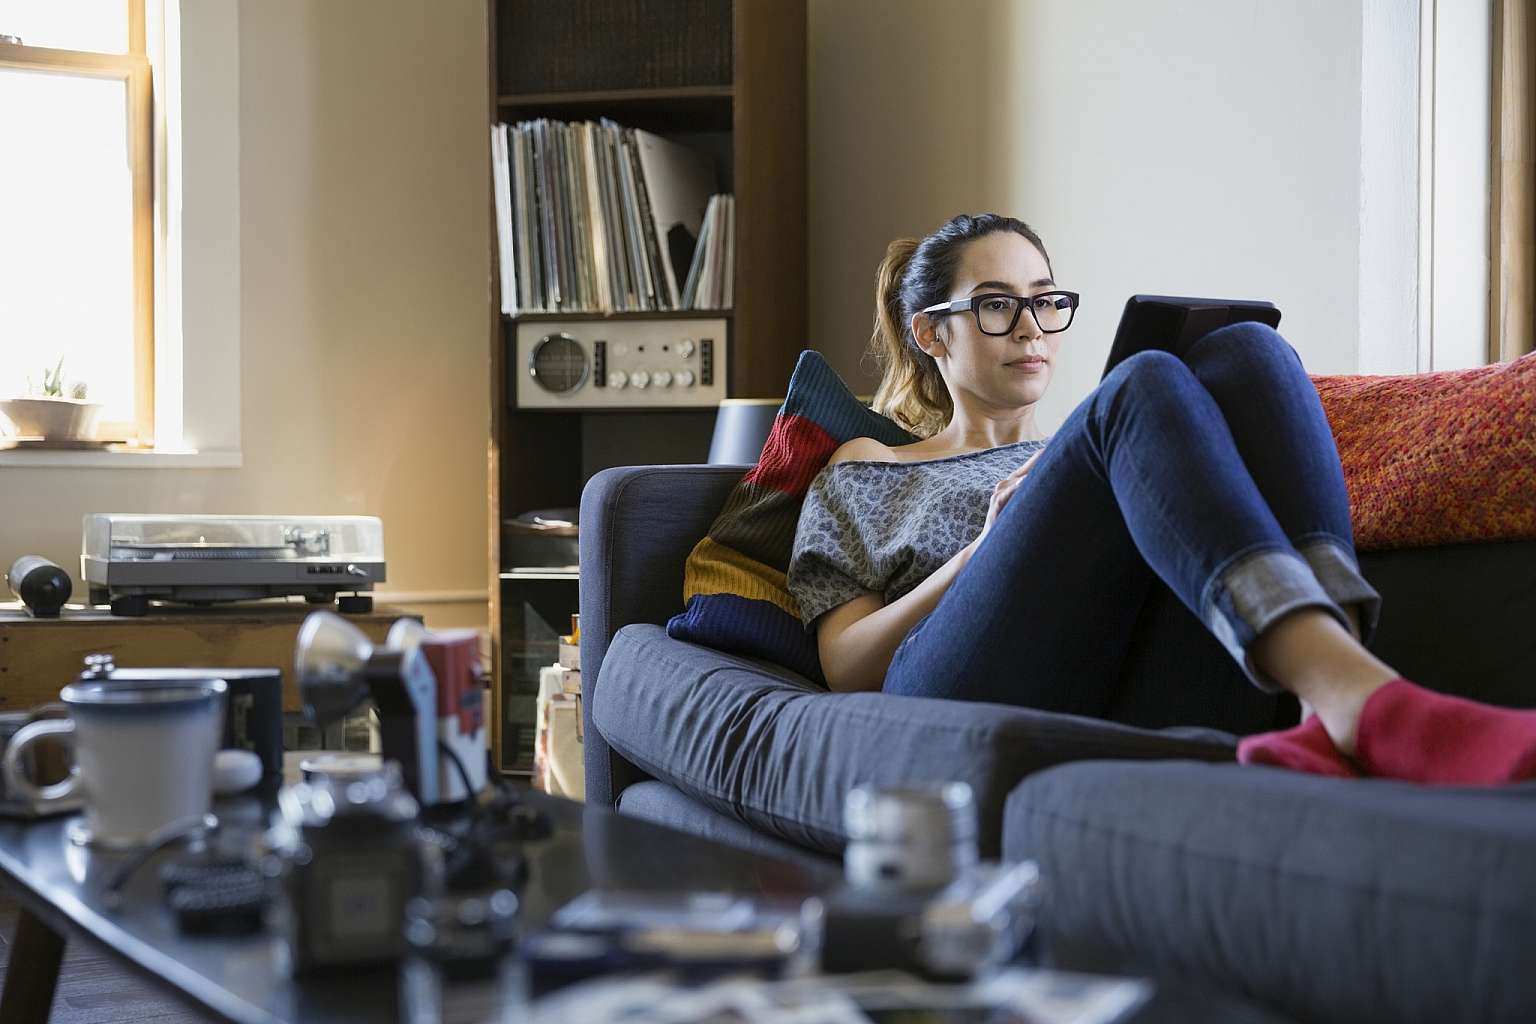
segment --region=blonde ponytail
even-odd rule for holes
[[[881,379],[873,400],[873,408],[920,438],[932,437],[948,424],[953,412],[952,400],[933,358],[922,352],[910,338],[902,295],[906,270],[919,246],[917,238],[902,238],[891,242],[878,268],[875,292],[875,313],[869,353],[880,370]]]

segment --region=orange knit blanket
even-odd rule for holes
[[[1361,550],[1425,546],[1448,543],[1536,538],[1536,357],[1535,353],[1516,360],[1472,369],[1393,376],[1319,376],[1313,378],[1336,439],[1349,492],[1356,547]]]

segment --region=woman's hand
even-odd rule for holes
[[[996,519],[1044,451],[1043,449],[1033,455],[1019,467],[998,481],[991,496],[985,521],[982,531],[970,546],[972,552],[977,549],[990,532]]]

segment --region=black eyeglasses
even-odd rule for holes
[[[1057,290],[1025,297],[1004,293],[986,293],[931,306],[920,311],[932,317],[971,310],[981,333],[993,336],[1007,335],[1015,329],[1023,309],[1028,308],[1041,333],[1060,333],[1070,326],[1080,299],[1079,294],[1071,291]]]

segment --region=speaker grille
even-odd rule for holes
[[[543,390],[558,394],[570,393],[585,383],[589,370],[588,356],[581,344],[569,335],[563,333],[543,336],[535,345],[530,355],[529,368],[531,375]]]

